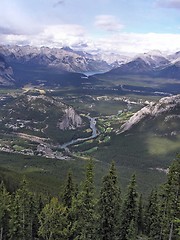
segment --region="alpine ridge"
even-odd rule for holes
[[[168,112],[169,116],[172,116],[172,114],[169,113],[173,110],[175,110],[180,109],[180,94],[174,96],[161,98],[157,104],[153,102],[148,103],[148,106],[143,107],[142,109],[137,112],[124,124],[121,127],[120,133],[122,133],[129,130],[134,126],[136,125],[144,119],[148,117],[152,117],[155,118],[159,115],[161,115]],[[180,116],[177,110],[177,114],[173,114],[173,115],[174,118],[178,118],[178,120]]]

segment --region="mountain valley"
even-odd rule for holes
[[[0,142],[1,158],[0,163],[5,173],[4,179],[9,177],[8,171],[13,171],[9,174],[18,178],[24,173],[32,181],[38,180],[40,186],[42,181],[47,182],[42,188],[51,190],[53,181],[60,184],[68,169],[72,167],[78,180],[82,179],[84,166],[87,160],[92,158],[97,166],[96,170],[98,174],[96,181],[98,186],[102,175],[108,168],[111,161],[115,161],[123,187],[127,185],[129,177],[136,172],[140,189],[145,192],[149,192],[153,185],[159,184],[165,179],[168,166],[179,151],[180,141],[180,130],[179,119],[180,107],[179,94],[180,90],[179,71],[179,53],[168,55],[162,54],[158,50],[136,56],[132,58],[117,54],[94,54],[77,51],[67,47],[61,49],[39,48],[27,46],[22,47],[16,46],[0,46],[0,54],[2,54],[0,71],[2,82],[0,92],[0,134],[1,138]],[[99,73],[93,75],[87,72]],[[152,182],[146,183],[153,178]],[[55,164],[56,169],[52,168]]]

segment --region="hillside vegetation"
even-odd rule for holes
[[[171,239],[178,240],[180,233],[180,220],[179,209],[180,199],[179,195],[180,187],[179,183],[180,175],[180,160],[177,156],[177,159],[170,167],[166,182],[159,188],[153,189],[145,202],[143,196],[137,192],[136,176],[134,175],[130,178],[127,190],[122,192],[114,163],[112,163],[107,174],[103,177],[100,188],[97,195],[95,194],[94,173],[94,165],[91,160],[86,167],[86,173],[83,181],[78,188],[70,172],[68,173],[67,180],[63,182],[64,187],[58,197],[45,194],[36,194],[30,191],[28,182],[24,179],[13,194],[6,190],[6,187],[2,181],[0,188],[0,226],[2,239],[12,239],[16,240],[23,239],[52,239],[56,240],[60,239],[64,240],[71,239],[109,239],[113,240],[117,239],[121,240],[142,239],[160,239],[165,240],[169,237]],[[9,182],[7,187],[11,186],[11,182]]]

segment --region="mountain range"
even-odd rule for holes
[[[177,52],[173,54],[169,55],[163,54],[159,51],[151,51],[151,52],[140,54],[136,56],[127,62],[122,64],[118,67],[111,70],[103,74],[106,75],[146,75],[152,77],[160,77],[174,79],[180,79],[180,52]]]
[[[9,46],[0,46],[0,52],[5,58],[8,63],[11,64],[19,63],[29,65],[29,66],[34,65],[45,66],[51,68],[57,69],[62,72],[78,72],[101,71],[106,71],[111,68],[109,64],[105,61],[100,59],[95,59],[92,55],[82,51],[75,51],[68,47],[60,48],[61,49],[56,48],[52,48],[44,47],[39,48],[30,46],[13,46],[7,45]]]
[[[72,78],[74,79],[73,84],[76,82],[83,82],[79,80],[86,77],[81,73],[88,74],[88,72],[101,74],[103,76],[140,75],[146,75],[154,78],[159,77],[173,79],[180,79],[180,51],[169,55],[156,50],[147,53],[139,54],[133,57],[130,57],[123,54],[113,53],[89,53],[82,51],[76,51],[68,47],[59,48],[53,48],[43,47],[39,48],[26,45],[28,46],[6,45],[8,46],[0,45],[0,72],[1,86],[5,86],[22,85],[28,83],[38,84],[41,83],[45,80],[46,84],[58,84],[62,85]],[[76,73],[76,75],[71,76],[69,73]],[[65,79],[62,84],[62,79]]]

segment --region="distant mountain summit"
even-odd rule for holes
[[[149,73],[152,69],[150,65],[143,59],[139,57],[125,64],[122,64],[120,67],[113,69],[107,73],[114,74],[120,74],[124,75],[129,74],[142,74]]]

